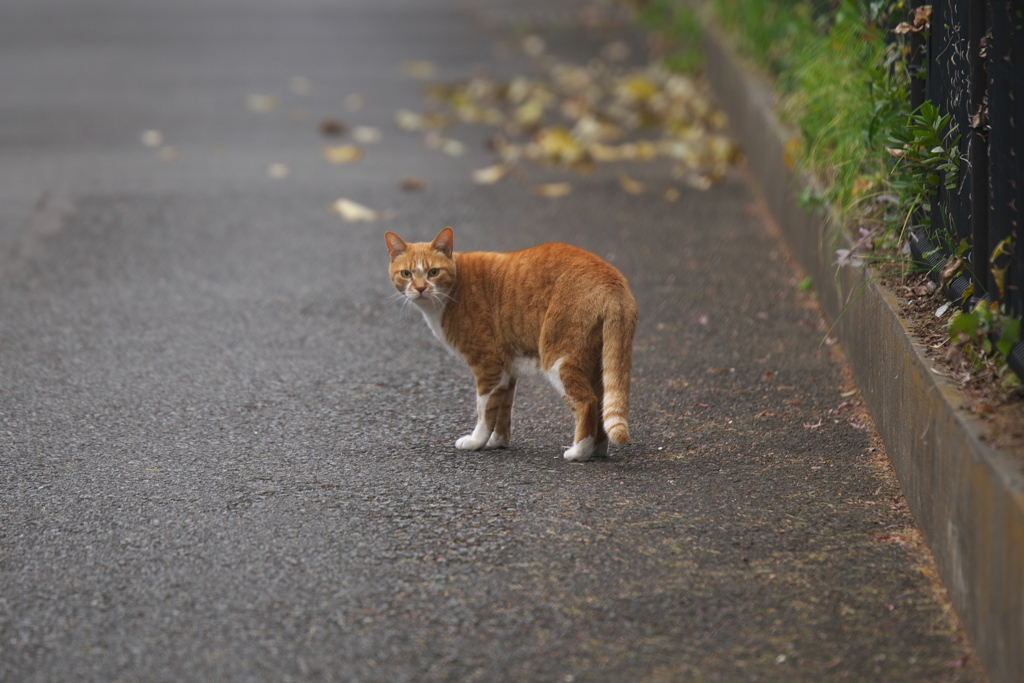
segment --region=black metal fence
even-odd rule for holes
[[[1024,0],[931,0],[930,30],[920,51],[924,88],[912,88],[912,104],[916,109],[926,98],[951,117],[950,125],[959,135],[960,171],[956,185],[951,191],[942,186],[934,199],[929,223],[916,237],[915,257],[935,266],[935,245],[966,242],[970,247],[964,255],[967,271],[946,285],[952,298],[970,306],[982,297],[1000,304],[1017,317],[1024,315],[1024,241],[1020,240],[1024,206]],[[1015,372],[1024,378],[1024,344],[1018,343],[1008,359]],[[928,5],[927,0],[913,0],[915,6]]]

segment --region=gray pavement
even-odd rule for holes
[[[577,3],[222,0],[218,2],[9,0],[0,7],[0,655],[2,681],[845,680],[983,680],[952,621],[891,477],[817,312],[739,171],[706,193],[684,188],[678,203],[621,192],[613,169],[571,179],[575,192],[557,201],[530,195],[528,184],[562,175],[538,170],[493,186],[473,185],[468,174],[492,161],[479,129],[455,129],[468,153],[449,158],[392,125],[395,109],[423,107],[418,85],[401,74],[404,59],[432,59],[443,78],[464,78],[480,66],[510,74],[525,65],[493,52],[531,7],[547,22],[549,52],[581,59],[611,35],[588,36],[571,25]],[[433,339],[423,322],[395,305],[386,273],[385,229],[412,239],[429,238],[447,224],[455,228],[457,249],[507,250],[552,240],[571,242],[610,259],[629,278],[640,306],[629,444],[590,464],[564,462],[572,419],[556,395],[539,381],[522,386],[509,449],[467,454],[451,446],[474,422],[469,373]],[[328,116],[382,128],[383,138],[356,164],[331,166],[321,158],[317,121]],[[344,223],[326,208],[342,195],[387,212],[379,223]],[[251,95],[276,95],[277,108],[253,112],[246,99]],[[657,184],[666,170],[652,164],[629,173]],[[413,174],[427,179],[423,192],[402,192],[398,183]],[[144,130],[160,130],[164,152],[139,142]],[[367,107],[351,113],[344,99],[363,94]],[[288,165],[285,179],[267,174],[273,163]]]

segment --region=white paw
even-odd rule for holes
[[[581,462],[589,460],[594,455],[594,441],[593,437],[587,437],[569,449],[564,452],[564,458],[568,461]]]
[[[459,438],[455,443],[455,448],[462,450],[470,450],[472,451],[479,450],[485,446],[488,441],[487,437],[479,438],[474,434],[470,434]]]
[[[500,435],[497,432],[493,432],[484,447],[488,449],[499,448],[505,448],[508,444],[508,439]]]

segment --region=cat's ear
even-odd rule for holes
[[[446,227],[436,237],[431,244],[431,248],[442,253],[448,258],[452,258],[453,250],[453,231],[451,227]]]
[[[402,239],[392,232],[386,232],[385,237],[389,252],[390,257],[392,261],[407,250],[407,244]]]

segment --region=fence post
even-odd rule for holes
[[[986,0],[969,0],[969,47],[968,56],[970,73],[969,130],[964,135],[969,139],[967,147],[971,181],[969,200],[972,241],[972,270],[975,296],[981,296],[987,292],[994,300],[1000,293],[988,291],[990,250],[988,216],[989,194],[988,143],[986,132],[987,120],[988,80],[984,52],[985,37],[988,30],[986,15]]]

